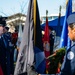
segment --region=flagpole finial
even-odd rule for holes
[[[61,17],[61,8],[62,8],[60,4],[59,10],[59,14]]]
[[[66,0],[66,7],[67,5],[69,0]]]
[[[60,4],[59,12],[60,11],[61,13],[61,8],[62,8]]]
[[[46,17],[48,14],[48,10],[46,10]]]

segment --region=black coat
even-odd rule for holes
[[[11,42],[11,40],[4,34],[1,36],[1,38],[0,38],[0,65],[1,65],[4,75],[10,75],[10,74],[13,74],[13,71],[12,70],[13,70],[13,67],[12,66],[13,66],[13,61],[10,61],[13,60],[13,57],[11,58],[11,54],[12,54],[11,50],[10,50],[9,42]],[[12,56],[14,56],[12,55]]]

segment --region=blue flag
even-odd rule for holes
[[[67,5],[65,18],[64,19],[63,27],[61,35],[60,44],[60,48],[65,47],[67,47],[68,50],[69,46],[70,48],[71,42],[68,36],[68,29],[67,18],[72,12],[72,0],[69,0]]]

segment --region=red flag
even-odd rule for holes
[[[48,58],[46,57],[50,56],[50,43],[49,38],[50,40],[49,36],[49,32],[48,19],[46,15],[46,24],[45,29],[45,33],[43,39],[44,37],[43,43],[44,41],[44,47],[45,57]],[[49,60],[46,60],[46,68],[47,72],[49,68],[48,62],[49,64]]]

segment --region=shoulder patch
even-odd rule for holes
[[[74,58],[74,54],[71,50],[69,53],[68,51],[67,58],[68,60],[72,60]]]

